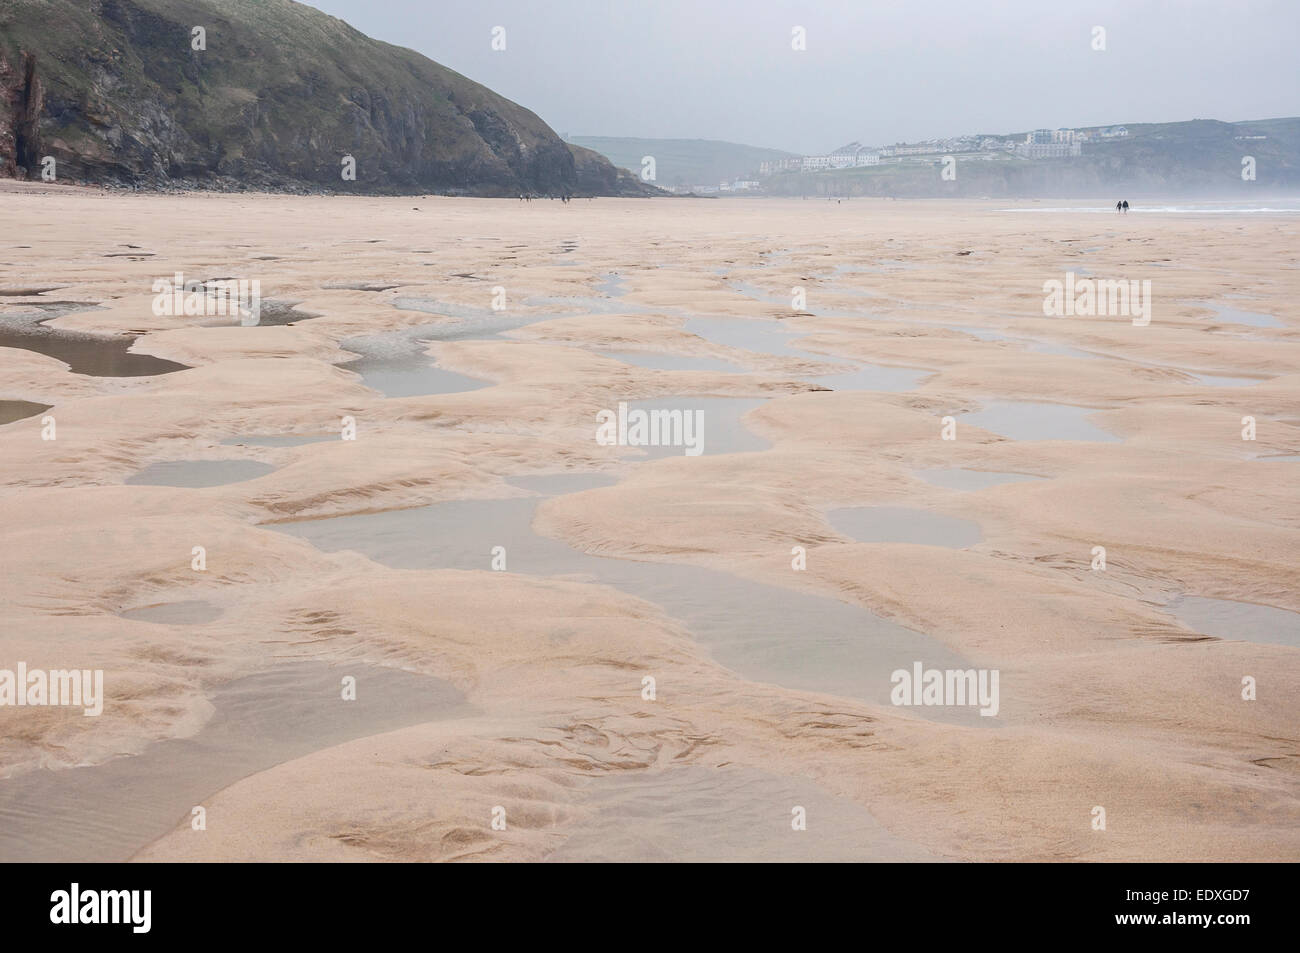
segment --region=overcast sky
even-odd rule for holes
[[[533,110],[560,134],[722,139],[802,153],[821,153],[855,139],[869,145],[964,133],[1001,133],[1048,127],[1211,118],[1230,121],[1300,115],[1300,0],[696,0],[309,0],[375,38],[410,47]],[[806,51],[791,49],[793,27],[806,29]],[[505,51],[491,49],[495,26],[505,27]],[[1105,51],[1093,50],[1093,27],[1105,27]]]

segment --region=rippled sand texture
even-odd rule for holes
[[[0,255],[0,667],[104,669],[107,699],[100,718],[49,706],[0,709],[0,859],[285,860],[1300,860],[1300,637],[1300,224],[1294,216],[1017,215],[984,203],[652,200],[540,201],[123,195],[16,187],[0,194],[7,229]],[[174,275],[259,279],[274,321],[259,328],[151,313],[152,282]],[[999,713],[889,705],[889,671],[911,662],[1000,672]],[[704,453],[599,446],[595,413],[619,404],[703,410]],[[1043,283],[1066,274],[1151,281],[1154,313],[1147,328],[1122,317],[1043,317]],[[84,335],[106,335],[102,362]]]

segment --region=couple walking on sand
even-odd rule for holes
[[[1123,213],[1127,213],[1129,208],[1129,204],[1126,199],[1121,201],[1117,203],[1116,208],[1117,212]]]

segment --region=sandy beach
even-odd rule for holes
[[[9,230],[0,259],[0,668],[103,670],[103,714],[56,706],[0,706],[0,859],[167,861],[644,860],[1245,861],[1300,860],[1300,214],[1099,214],[1003,201],[606,199],[561,201],[122,193],[10,184],[0,195]],[[998,711],[891,703],[891,673],[914,666],[998,673]],[[257,280],[264,321],[155,313],[155,281]],[[625,406],[700,415],[699,449],[603,444],[597,416]],[[1148,314],[1044,314],[1045,282],[1149,281]]]

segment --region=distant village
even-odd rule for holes
[[[714,185],[681,186],[672,191],[711,194],[760,190],[764,179],[787,173],[805,173],[866,167],[909,162],[934,163],[949,155],[958,161],[990,161],[1010,158],[1047,159],[1080,156],[1089,142],[1126,137],[1129,131],[1123,125],[1088,129],[1037,129],[1022,137],[964,136],[874,147],[853,142],[827,155],[793,157],[759,163],[756,178],[739,178]]]

